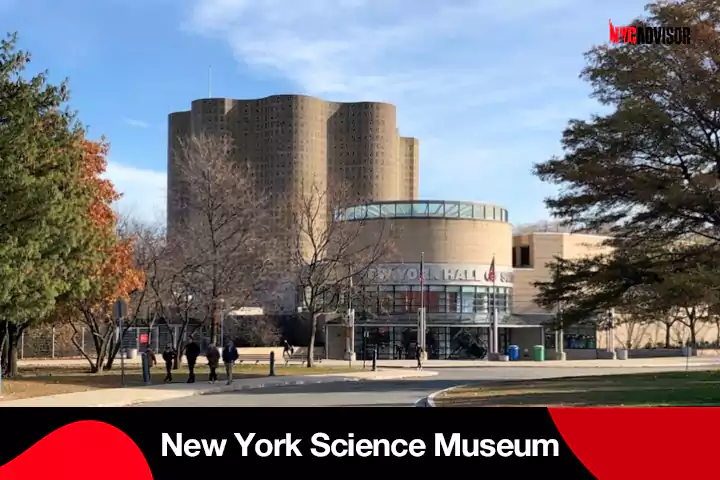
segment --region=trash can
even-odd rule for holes
[[[133,359],[137,358],[138,353],[138,349],[134,348],[131,348],[126,350],[126,358],[130,360],[135,360]]]
[[[510,345],[507,350],[507,357],[508,355],[510,361],[518,361],[519,359],[519,347],[516,345]]]
[[[628,350],[626,349],[619,349],[616,351],[617,355],[617,359],[620,360],[628,360]]]
[[[535,345],[533,348],[533,360],[535,361],[539,361],[541,362],[545,360],[545,355],[544,346],[542,345]]]

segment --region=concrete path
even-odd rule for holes
[[[407,370],[379,370],[375,372],[368,371],[338,374],[249,378],[235,380],[232,385],[225,385],[224,381],[213,385],[206,383],[184,384],[173,384],[131,388],[104,389],[50,396],[7,401],[0,400],[0,407],[120,407],[152,402],[174,401],[193,396],[233,392],[267,388],[274,388],[291,386],[323,384],[341,382],[382,381],[435,376],[438,372]]]
[[[579,360],[535,362],[531,361],[503,362],[491,362],[484,360],[429,360],[423,365],[430,370],[440,368],[652,368],[679,367],[687,365],[708,367],[715,366],[720,367],[720,357],[705,356],[687,358],[683,357],[674,357],[652,358],[620,360]],[[20,361],[20,366],[36,367],[40,366],[45,367],[88,366],[87,360],[82,359],[29,359]],[[379,368],[410,368],[415,369],[417,363],[413,360],[381,360],[377,362]],[[324,360],[317,366],[338,367],[347,367],[349,362],[338,360]],[[139,360],[127,360],[127,364],[139,364]],[[353,362],[353,366],[357,367],[363,364],[362,360]],[[371,365],[370,361],[364,362],[369,370]],[[291,365],[297,365],[294,361]]]
[[[430,377],[418,377],[384,381],[342,382],[288,386],[280,388],[268,388],[190,397],[138,405],[138,407],[332,407],[402,407],[425,406],[425,399],[435,391],[466,384],[512,380],[533,380],[547,378],[582,376],[633,374],[649,372],[684,371],[685,365],[672,367],[626,368],[493,368],[437,368],[438,375]],[[704,370],[712,367],[690,366],[690,370]]]

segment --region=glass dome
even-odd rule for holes
[[[508,211],[504,208],[489,204],[468,202],[424,200],[422,201],[412,201],[378,202],[348,207],[337,212],[337,219],[349,221],[388,218],[441,218],[485,220],[508,222]]]

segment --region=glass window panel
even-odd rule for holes
[[[461,204],[459,208],[459,216],[462,218],[472,218],[473,216],[473,207],[474,206],[470,205]]]
[[[354,220],[356,219],[355,214],[355,209],[356,208],[352,207],[345,210],[344,213],[347,220]]]
[[[380,206],[378,205],[368,205],[367,208],[367,218],[379,218],[380,216]]]
[[[412,206],[409,204],[396,204],[396,209],[395,216],[400,217],[408,217],[412,215]]]
[[[449,286],[446,289],[447,313],[457,313],[461,312],[460,287]]]
[[[369,208],[365,205],[361,205],[363,206],[359,206],[355,207],[355,212],[354,214],[356,219],[365,219],[367,215],[368,209]]]
[[[474,313],[474,307],[475,287],[462,287],[461,294],[462,292],[461,301],[461,307],[462,313]]]
[[[420,306],[421,302],[421,290],[419,286],[413,286],[409,292],[410,300],[409,310],[412,312],[417,312]]]
[[[394,300],[393,293],[393,287],[381,286],[379,293],[380,314],[388,314],[392,313],[393,309]]]
[[[365,287],[363,291],[361,311],[365,311],[374,314],[378,313],[378,287]]]
[[[385,204],[381,206],[381,216],[384,217],[394,217],[395,215],[395,204]]]
[[[434,313],[445,313],[446,309],[446,303],[445,298],[444,287],[438,286],[431,286],[426,289],[427,311]]]
[[[416,203],[412,204],[412,215],[414,216],[423,217],[428,215],[428,204],[423,202],[421,203]]]
[[[446,203],[445,206],[445,216],[448,217],[458,217],[459,215],[459,204],[455,203]]]
[[[428,206],[429,212],[429,216],[434,217],[440,217],[444,216],[444,204],[440,203],[429,203]]]
[[[486,312],[488,309],[488,292],[486,287],[477,287],[475,295],[475,299],[474,304],[475,312]]]
[[[474,205],[473,208],[473,217],[477,219],[485,219],[485,206],[481,205]]]

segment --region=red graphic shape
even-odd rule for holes
[[[549,408],[550,414],[560,434],[576,456],[594,476],[601,480],[634,480],[646,478],[656,480],[677,480],[683,478],[717,478],[717,430],[720,425],[720,407],[585,408]]]
[[[57,480],[95,480],[101,478],[105,480],[153,480],[151,470],[142,452],[132,439],[119,429],[106,423],[95,421],[79,421],[57,429],[36,443],[16,458],[0,468],[0,480],[32,480],[45,478]]]

